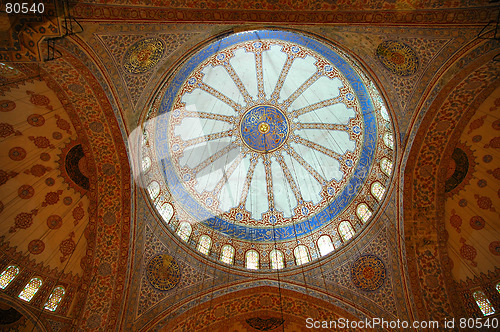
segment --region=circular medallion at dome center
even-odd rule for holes
[[[243,141],[249,148],[259,152],[271,152],[277,149],[283,145],[288,137],[289,129],[288,121],[285,115],[276,107],[267,105],[259,105],[248,110],[242,117],[240,125],[240,133]]]

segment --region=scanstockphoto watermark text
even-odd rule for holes
[[[306,328],[311,329],[375,329],[379,328],[390,329],[452,329],[456,328],[487,329],[497,330],[500,326],[500,320],[496,317],[490,318],[453,318],[445,320],[441,322],[437,321],[412,321],[412,322],[404,320],[388,320],[381,318],[375,318],[360,320],[351,320],[344,318],[329,321],[323,320],[316,320],[312,318],[306,318]]]

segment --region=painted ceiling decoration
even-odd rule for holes
[[[193,242],[198,244],[203,234],[208,235],[214,244],[211,250],[216,256],[223,255],[224,242],[236,248],[235,265],[244,265],[243,253],[252,248],[256,249],[263,264],[269,267],[271,262],[266,256],[277,242],[285,253],[287,265],[294,265],[290,256],[298,241],[310,247],[311,253],[304,256],[320,257],[314,245],[320,234],[328,234],[337,247],[347,240],[338,229],[345,219],[354,230],[360,230],[375,212],[388,187],[392,166],[382,171],[381,159],[394,160],[394,131],[388,111],[376,87],[349,55],[335,47],[295,32],[272,30],[257,30],[230,35],[208,45],[191,57],[165,86],[155,108],[145,121],[143,144],[143,168],[150,198],[161,210],[167,203],[172,204],[176,222],[168,224],[174,232],[186,222],[197,236]],[[181,231],[189,238],[191,231]],[[164,222],[170,222],[171,214]]]
[[[141,74],[150,70],[158,64],[165,51],[165,46],[160,38],[146,38],[135,43],[128,49],[123,58],[123,66],[126,71],[131,74]]]
[[[496,318],[500,315],[499,156],[500,67],[496,61],[500,48],[495,28],[500,9],[496,0],[419,1],[306,1],[180,0],[167,3],[159,0],[70,0],[63,16],[48,2],[45,15],[0,15],[0,330],[41,331],[304,331],[306,319],[359,321],[376,317],[389,321],[441,321],[459,318]],[[80,23],[79,34],[66,35],[63,21],[68,13]],[[47,39],[65,35],[54,44],[58,58],[45,62]]]
[[[165,291],[169,290],[173,288],[178,284],[181,277],[179,266],[173,258],[167,254],[159,255],[152,258],[149,262],[147,268],[147,275],[148,279],[152,286],[160,290]]]
[[[391,72],[399,76],[411,76],[417,72],[419,65],[418,58],[415,51],[408,45],[401,42],[389,40],[382,43],[377,47],[376,53],[379,59],[386,68]]]

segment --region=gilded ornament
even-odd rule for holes
[[[158,38],[149,38],[138,41],[127,50],[123,59],[123,67],[129,74],[142,74],[150,70],[155,66],[156,66],[163,56],[165,49],[163,42]]]
[[[146,274],[149,281],[153,287],[159,290],[163,291],[167,291],[172,289],[179,283],[181,275],[179,266],[172,256],[165,254],[161,254],[153,257],[149,262],[146,268]]]

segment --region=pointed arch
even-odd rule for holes
[[[297,265],[301,265],[309,262],[310,260],[309,251],[307,247],[303,245],[299,245],[294,249],[294,253],[296,262]]]
[[[187,242],[188,241],[192,231],[192,229],[191,225],[187,222],[181,222],[177,230],[177,233],[183,241]]]
[[[349,221],[344,221],[340,223],[338,227],[338,231],[344,243],[345,242],[346,242],[353,237],[355,233],[353,228]]]
[[[372,216],[372,212],[369,208],[365,203],[362,203],[357,206],[356,213],[358,217],[362,222],[362,223],[366,223],[370,218]]]
[[[376,181],[372,183],[371,188],[371,192],[374,197],[379,201],[383,198],[385,192],[385,188],[380,182]]]
[[[486,296],[483,291],[478,290],[473,293],[473,297],[484,316],[488,316],[494,314],[495,310]]]
[[[235,249],[231,245],[227,244],[223,246],[221,250],[220,261],[222,261],[224,263],[232,265],[233,264]]]
[[[250,251],[247,251],[245,256],[246,258],[246,268],[251,269],[258,269],[259,267],[259,255],[257,251],[253,250],[248,250]]]
[[[321,256],[324,256],[335,250],[333,249],[335,249],[332,241],[329,235],[323,235],[318,239],[317,243]]]
[[[42,279],[38,277],[34,277],[29,281],[21,292],[18,296],[21,299],[28,302],[31,301],[31,300],[38,291],[42,285]]]
[[[45,305],[44,304],[44,309],[54,312],[57,308],[62,299],[65,294],[65,289],[63,286],[59,285],[60,286],[55,287],[49,297]]]
[[[200,236],[197,248],[198,252],[199,251],[205,255],[208,255],[211,247],[212,242],[211,238],[207,235],[203,235],[201,236]]]
[[[15,265],[8,265],[0,275],[0,289],[5,289],[15,278],[19,273],[19,268]]]
[[[383,173],[384,173],[388,176],[390,176],[392,174],[393,162],[386,157],[383,157],[380,162],[380,167]]]
[[[270,257],[271,269],[280,269],[284,268],[284,257],[283,253],[280,250],[274,249],[270,252]]]

